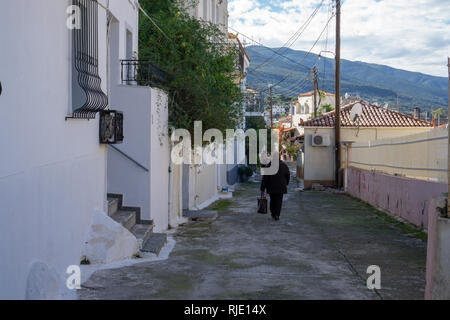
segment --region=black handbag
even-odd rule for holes
[[[268,212],[268,202],[266,198],[265,199],[264,194],[262,191],[260,199],[259,197],[258,200],[258,210],[257,212],[261,214],[267,214]]]

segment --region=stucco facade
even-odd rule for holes
[[[228,29],[228,0],[197,0],[197,3],[195,7],[190,9],[190,14],[196,18],[216,24],[225,34]]]
[[[73,112],[72,99],[71,30],[66,27],[69,17],[68,8],[72,3],[66,0],[31,1],[16,0],[1,3],[0,20],[4,28],[0,28],[0,41],[3,45],[0,54],[3,92],[0,98],[1,121],[0,132],[0,146],[4,153],[0,161],[0,209],[2,220],[0,227],[0,299],[55,298],[63,292],[67,266],[80,264],[89,229],[95,213],[106,211],[106,178],[107,147],[99,144],[99,118],[92,120],[68,120],[64,119]],[[108,92],[107,14],[106,10],[98,8],[98,45],[99,73],[103,92]],[[137,27],[137,11],[134,1],[99,1],[116,16],[121,26]],[[44,283],[36,292],[36,282]]]

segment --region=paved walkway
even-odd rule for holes
[[[424,294],[426,243],[403,233],[399,228],[362,203],[346,196],[329,192],[297,191],[295,180],[285,200],[280,221],[272,221],[269,215],[255,214],[256,199],[259,193],[257,182],[241,184],[229,208],[220,211],[220,217],[214,222],[193,222],[179,228],[174,237],[177,243],[169,258],[164,261],[142,263],[123,268],[97,271],[84,286],[88,287],[79,292],[81,299],[381,299],[422,299]],[[378,265],[381,269],[381,290],[375,292],[366,288],[366,270],[369,265]]]

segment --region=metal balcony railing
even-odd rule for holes
[[[151,86],[156,87],[160,87],[168,83],[168,76],[167,72],[162,69],[154,63],[150,61],[146,60],[121,60],[121,78],[122,84],[128,85]]]

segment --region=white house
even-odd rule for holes
[[[2,91],[0,98],[0,147],[3,151],[0,163],[0,211],[2,219],[0,232],[0,299],[56,298],[65,293],[66,271],[70,265],[77,266],[88,253],[94,236],[91,226],[103,221],[121,235],[124,242],[119,245],[134,251],[137,241],[132,234],[108,217],[107,186],[107,144],[121,139],[120,113],[109,113],[113,109],[117,110],[121,102],[114,88],[117,84],[116,79],[120,66],[117,56],[130,58],[137,47],[138,15],[137,0],[48,0],[44,1],[8,0],[2,2],[0,12],[0,63]],[[115,259],[110,252],[97,252],[106,259]],[[132,126],[126,121],[125,135],[132,133]],[[100,114],[104,123],[100,128]],[[102,144],[98,132],[102,133]]]
[[[187,164],[182,165],[182,210],[186,211],[199,210],[203,209],[213,202],[221,197],[226,197],[230,195],[228,192],[221,192],[232,186],[237,182],[237,164],[208,164],[204,163],[203,165]],[[199,0],[195,8],[191,8],[190,13],[194,18],[210,22],[216,25],[224,33],[224,40],[231,35],[227,33],[228,27],[228,0]],[[243,75],[249,64],[249,59],[244,50],[242,46],[237,38],[229,38],[230,43],[237,46],[240,54],[239,68]],[[245,77],[238,82],[245,93]],[[178,167],[173,165],[172,169],[178,172],[180,171]],[[176,215],[171,212],[171,216]],[[178,192],[178,189],[173,191]]]
[[[169,164],[168,113],[168,98],[166,93],[152,86],[157,85],[156,81],[164,81],[165,72],[150,61],[139,61],[133,52],[137,51],[138,41],[134,36],[138,34],[137,23],[133,28],[116,20],[111,25],[110,43],[119,43],[122,37],[126,35],[127,50],[122,46],[112,45],[115,49],[111,51],[110,92],[110,98],[111,104],[124,113],[124,126],[126,130],[123,143],[109,148],[108,157],[108,191],[112,197],[120,196],[123,206],[128,207],[138,207],[140,211],[140,221],[153,224],[153,231],[160,232],[167,230],[169,226]]]
[[[296,129],[296,135],[302,135],[304,131],[302,126],[300,126],[300,122],[309,120],[314,117],[314,90],[309,92],[298,94],[298,99],[291,102],[291,108],[290,112],[292,117],[292,121],[293,125]],[[317,112],[323,111],[322,108],[325,105],[331,105],[334,109],[335,103],[335,94],[323,91],[319,91],[316,97],[317,101]]]
[[[340,112],[341,127],[340,140],[342,144],[346,144],[364,142],[387,138],[392,138],[414,134],[424,134],[432,130],[432,124],[414,117],[362,101],[341,107]],[[335,156],[335,112],[333,111],[302,123],[304,130],[304,153],[300,156],[304,159],[301,170],[304,174],[304,188],[311,188],[314,183],[330,186],[335,184],[336,171]],[[341,174],[348,167],[347,154],[347,148],[343,145],[340,150],[340,156],[341,162],[339,166]]]
[[[226,34],[228,27],[228,0],[198,0],[197,5],[191,9],[191,15],[195,18],[214,23]]]

